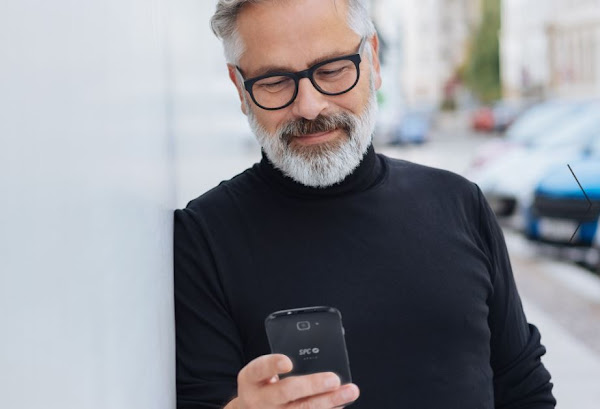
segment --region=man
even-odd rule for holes
[[[478,187],[452,173],[376,155],[371,144],[376,112],[375,91],[381,86],[377,36],[362,0],[220,0],[211,26],[223,40],[230,77],[240,96],[241,108],[263,148],[263,161],[189,203],[186,209],[175,212],[175,275],[178,408],[274,409],[279,408],[326,409],[353,403],[355,409],[410,408],[554,408],[550,376],[539,359],[545,353],[536,327],[527,324],[516,288],[502,234]],[[343,316],[353,384],[343,385],[333,372],[279,379],[293,367],[289,357],[270,353],[264,327],[265,317],[274,311],[318,305],[338,307]]]

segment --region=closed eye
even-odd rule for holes
[[[334,70],[326,70],[320,71],[319,70],[318,75],[323,76],[334,76],[338,74],[340,74],[345,70],[345,66],[344,68],[342,68]]]
[[[276,92],[282,90],[291,85],[293,85],[293,79],[286,77],[277,77],[275,78],[268,78],[261,81],[255,84],[255,87],[259,87],[259,89],[265,90],[271,92]]]

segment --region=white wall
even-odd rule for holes
[[[176,137],[177,207],[184,207],[192,199],[221,182],[234,176],[260,159],[260,149],[248,125],[246,117],[242,114],[238,94],[234,85],[230,81],[221,43],[211,30],[209,22],[215,9],[217,0],[175,0],[173,4],[173,19],[176,23],[170,29],[172,45],[174,109],[174,126]]]
[[[97,409],[159,409],[174,408],[174,345],[172,301],[172,210],[175,198],[169,114],[169,95],[166,0],[22,0],[0,2],[0,408],[13,409]]]

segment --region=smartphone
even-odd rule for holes
[[[334,307],[322,306],[315,306],[274,312],[265,319],[265,328],[272,353],[284,354],[290,358],[293,363],[293,370],[289,373],[279,375],[280,379],[290,376],[304,375],[320,372],[334,372],[339,376],[342,384],[352,383],[343,325],[340,311]]]

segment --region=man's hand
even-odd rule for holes
[[[236,409],[329,409],[349,404],[358,398],[359,394],[358,386],[351,384],[340,386],[340,378],[332,372],[325,372],[301,376],[292,376],[279,381],[278,374],[288,373],[292,370],[293,364],[287,356],[280,354],[271,354],[256,358],[243,368],[238,375],[238,397],[234,400]]]

